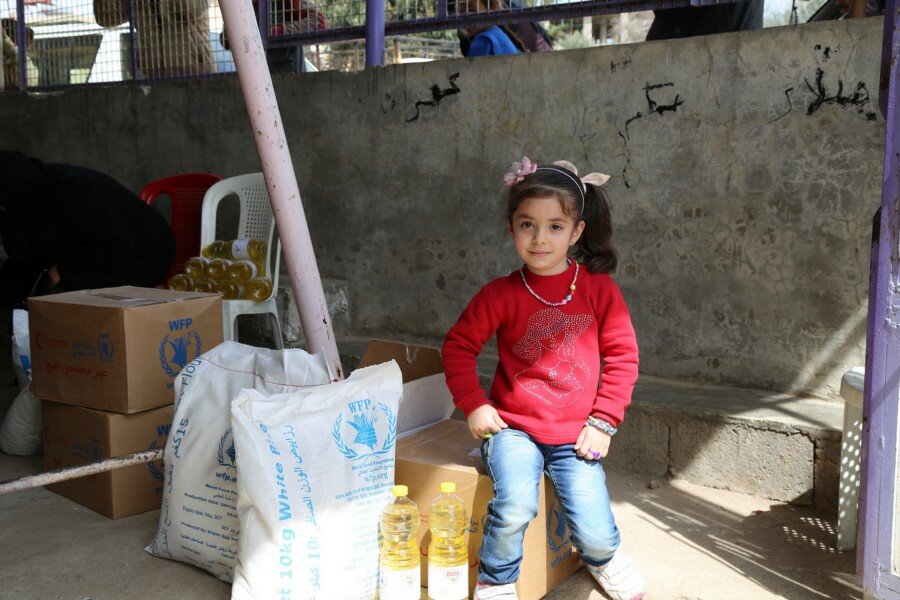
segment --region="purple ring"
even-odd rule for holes
[[[592,450],[588,452],[590,453],[589,454],[592,459],[595,459],[600,458],[602,453],[599,451]]]

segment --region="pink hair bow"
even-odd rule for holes
[[[537,165],[531,162],[527,156],[523,156],[522,162],[514,162],[512,166],[512,171],[504,175],[504,184],[507,186],[512,186],[522,181],[525,176],[532,174],[537,170]]]

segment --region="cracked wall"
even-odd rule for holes
[[[835,397],[843,370],[863,361],[870,222],[879,203],[884,123],[876,108],[882,20],[866,19],[674,41],[489,59],[448,61],[384,68],[355,74],[319,73],[297,78],[275,77],[277,91],[323,278],[346,281],[346,332],[438,342],[480,285],[519,266],[502,221],[502,174],[524,154],[540,162],[568,158],[583,169],[609,172],[616,244],[622,256],[617,277],[631,306],[642,352],[642,372],[662,376]],[[2,97],[0,143],[52,161],[71,162],[105,170],[135,189],[154,178],[185,171],[209,171],[228,176],[259,169],[237,81],[227,79],[141,87],[88,88],[42,98]]]

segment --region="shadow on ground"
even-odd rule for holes
[[[805,507],[796,507],[738,493],[712,489],[677,481],[663,482],[657,490],[648,488],[649,477],[609,473],[609,486],[625,549],[634,556],[647,580],[649,598],[664,600],[756,600],[769,598],[855,600],[862,598],[861,588],[855,582],[855,553],[836,551],[836,515]],[[583,570],[551,593],[547,600],[603,598]]]

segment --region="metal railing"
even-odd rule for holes
[[[237,0],[0,0],[3,40],[3,68],[0,77],[0,90],[55,89],[76,85],[122,81],[154,81],[215,76],[235,71],[230,41],[225,33],[218,2]],[[714,4],[720,0],[583,0],[576,3],[556,0],[266,0],[252,0],[272,72],[335,68],[347,69],[395,62],[459,56],[450,50],[452,40],[430,40],[414,34],[526,21],[556,20],[698,4]]]

